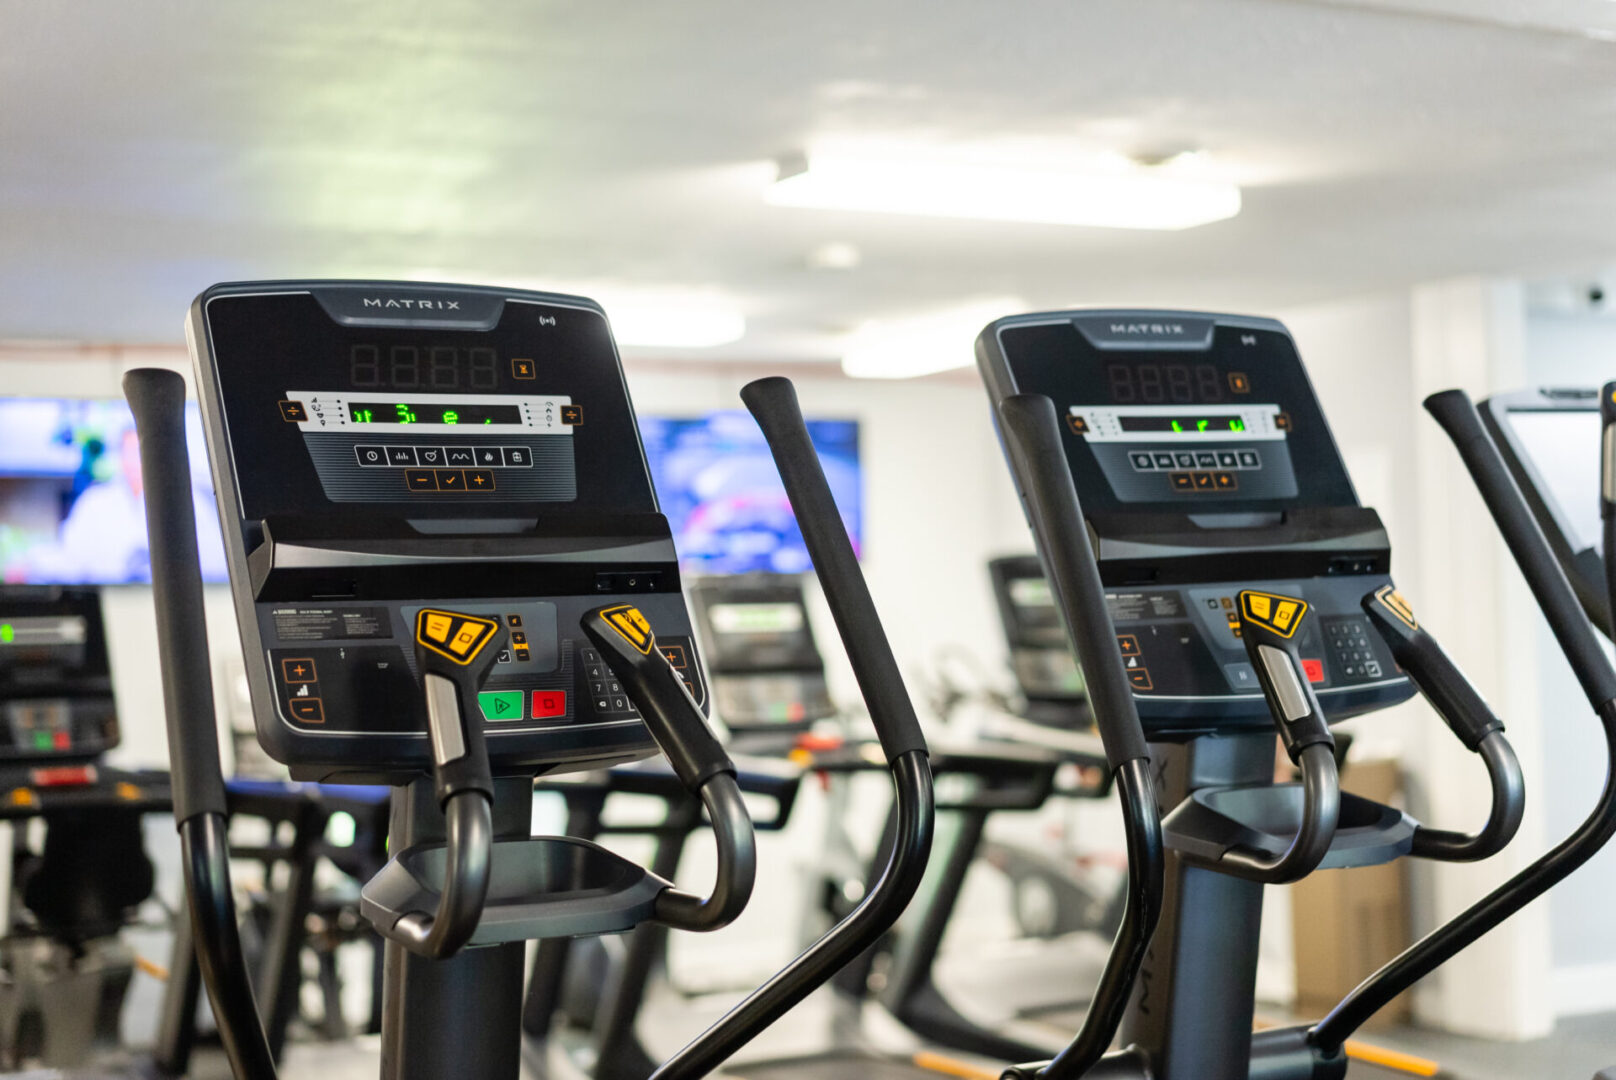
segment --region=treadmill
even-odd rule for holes
[[[686,588],[713,689],[715,714],[730,734],[732,747],[743,751],[769,752],[787,748],[818,721],[834,717],[837,711],[828,691],[824,662],[814,638],[800,578],[762,572],[734,576],[715,575],[696,578]]]
[[[1029,721],[1067,730],[1087,728],[1091,724],[1085,680],[1073,656],[1043,569],[1035,554],[997,557],[988,563],[988,571],[1008,648],[1011,669],[1025,702],[1024,716]]]
[[[44,823],[43,842],[36,850],[19,827],[7,857],[13,865],[11,894],[3,898],[4,924],[0,938],[0,1069],[15,1070],[32,1062],[50,1069],[124,1065],[119,1033],[124,1002],[137,959],[120,934],[153,891],[154,872],[144,844],[144,817],[171,809],[170,782],[167,773],[116,769],[101,759],[121,743],[99,589],[78,587],[0,586],[0,793],[0,820]],[[166,1076],[182,1071],[192,1032],[175,1028],[160,1033],[155,1058],[142,1065]]]

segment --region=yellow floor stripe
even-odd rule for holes
[[[922,1051],[913,1055],[911,1062],[917,1067],[962,1080],[999,1080],[1001,1071],[988,1069],[937,1053]]]
[[[1441,1073],[1439,1062],[1355,1040],[1347,1040],[1343,1045],[1348,1056],[1356,1060],[1422,1077],[1436,1077]]]
[[[137,954],[135,958],[135,966],[142,972],[160,981],[167,981],[169,977],[168,969]]]

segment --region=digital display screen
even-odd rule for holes
[[[697,418],[640,417],[640,432],[661,510],[669,520],[682,566],[689,570],[707,573],[743,573],[755,571],[802,574],[813,567],[767,445],[754,419],[744,411],[723,411]],[[805,423],[856,552],[862,548],[862,487],[858,422],[850,420],[810,419]]]
[[[0,649],[46,646],[81,645],[85,643],[88,633],[86,620],[80,616],[39,616],[8,618],[0,615]]]
[[[714,631],[721,634],[750,635],[774,635],[796,633],[802,629],[804,620],[802,607],[791,603],[738,603],[713,605],[708,614]]]
[[[1580,410],[1510,410],[1508,419],[1517,441],[1558,509],[1562,522],[1572,535],[1566,538],[1575,551],[1591,548],[1598,551],[1602,543],[1602,526],[1599,507],[1601,436],[1601,421],[1598,409]]]
[[[1051,608],[1054,604],[1051,588],[1046,578],[1041,577],[1015,578],[1010,580],[1008,584],[1009,593],[1012,603],[1018,608]]]
[[[1174,404],[1221,403],[1231,399],[1232,394],[1249,392],[1249,384],[1244,375],[1231,374],[1228,378],[1219,367],[1208,362],[1190,363],[1145,361],[1141,362],[1111,362],[1106,364],[1105,371],[1109,400],[1116,404]]]
[[[1231,432],[1244,432],[1247,426],[1239,415],[1202,415],[1154,416],[1124,415],[1118,418],[1121,430],[1125,432],[1178,433]]]
[[[150,582],[150,560],[138,443],[131,413],[123,400],[0,398],[0,583],[32,585],[112,585]],[[187,403],[185,425],[202,571],[206,581],[228,581],[223,543],[199,413],[194,403]]]
[[[515,405],[499,405],[468,403],[356,402],[348,402],[349,420],[355,424],[382,423],[397,424],[522,425],[521,409]]]
[[[349,347],[349,381],[353,389],[417,390],[439,392],[496,390],[500,387],[501,371],[498,351],[489,347],[464,347],[448,345],[380,344],[357,343]]]

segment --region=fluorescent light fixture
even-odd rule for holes
[[[984,220],[1155,230],[1179,230],[1233,217],[1241,211],[1241,189],[1232,183],[1168,175],[1137,166],[1117,171],[1072,172],[840,156],[810,156],[798,171],[783,167],[781,177],[765,191],[765,201],[771,205]]]
[[[634,302],[616,303],[608,296],[595,296],[605,308],[617,341],[624,346],[652,348],[699,348],[714,347],[736,341],[744,336],[746,325],[741,312],[725,307],[693,303],[653,302]]]
[[[711,290],[682,287],[664,288],[578,280],[572,282],[490,275],[432,268],[417,270],[410,274],[411,279],[474,284],[581,295],[597,301],[605,310],[617,344],[628,347],[683,349],[711,348],[737,341],[746,334],[746,322],[742,313]]]
[[[943,311],[902,318],[873,320],[862,325],[850,336],[842,358],[843,372],[850,377],[897,379],[914,377],[969,366],[974,360],[974,339],[988,323],[998,318],[1026,310],[1028,305],[1020,298],[1006,297],[980,300]]]

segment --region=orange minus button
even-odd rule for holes
[[[290,699],[289,708],[293,718],[301,722],[317,724],[325,722],[321,699],[316,697]]]
[[[1129,669],[1127,672],[1131,686],[1137,690],[1153,690],[1153,684],[1147,669],[1141,667]]]
[[[438,490],[436,475],[433,470],[425,469],[406,469],[404,474],[408,490],[413,492],[432,491]]]

